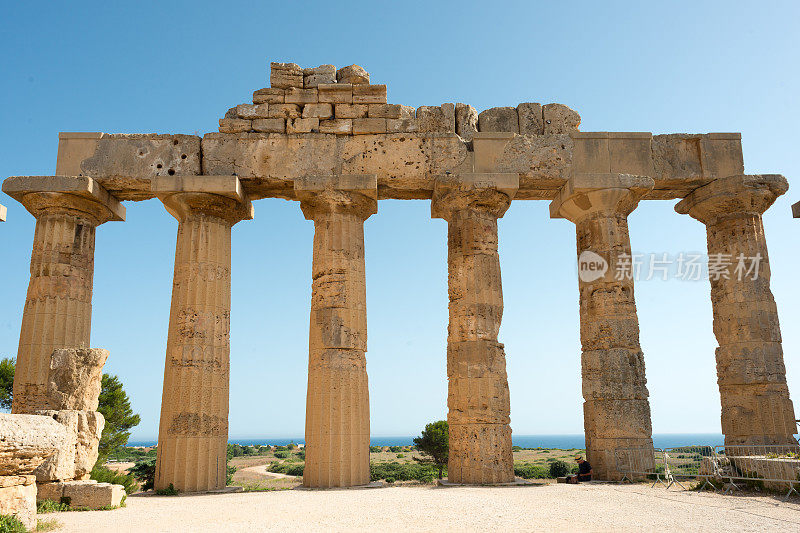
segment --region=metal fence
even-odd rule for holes
[[[709,485],[716,489],[713,479],[727,484],[726,492],[737,490],[743,485],[774,489],[788,486],[787,500],[792,493],[800,495],[797,489],[800,485],[800,444],[783,445],[743,445],[713,446],[695,445],[660,449],[618,448],[614,452],[617,471],[623,475],[621,481],[639,479],[654,479],[653,486],[660,482],[667,488],[677,484],[684,488],[680,480],[695,479],[703,481],[701,489]]]

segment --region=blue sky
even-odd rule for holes
[[[528,101],[566,103],[582,115],[582,131],[742,132],[746,172],[785,174],[792,186],[800,168],[795,129],[800,121],[797,24],[800,8],[797,2],[680,2],[197,2],[135,2],[6,3],[0,23],[0,117],[0,177],[54,173],[58,131],[102,131],[112,133],[201,133],[213,131],[227,108],[250,100],[252,91],[268,85],[269,61],[292,61],[304,66],[362,64],[374,82],[388,84],[389,102],[417,106],[463,101],[481,109]],[[304,220],[297,203],[274,199],[256,202],[256,220],[239,223],[233,233],[230,436],[303,436],[313,223]],[[428,201],[383,201],[366,225],[369,362],[372,435],[416,434],[426,422],[446,417],[445,351],[447,318],[446,222],[431,219]],[[549,218],[547,201],[517,201],[500,222],[500,249],[506,307],[500,339],[506,345],[514,433],[522,434],[583,432],[574,224]],[[143,419],[133,438],[154,438],[157,432],[177,224],[156,200],[127,204],[127,222],[106,223],[97,231],[92,345],[112,351],[105,370],[119,375]],[[708,281],[653,280],[636,283],[636,295],[655,432],[720,432],[719,409]],[[781,319],[789,389],[800,401],[800,313],[797,306],[800,221],[792,221],[789,205],[800,198],[794,186],[765,215],[775,294]],[[15,356],[26,289],[34,220],[16,201],[0,194],[10,220],[0,227],[0,356]],[[674,201],[643,202],[630,218],[631,246],[642,253],[706,252],[703,224],[673,211]]]

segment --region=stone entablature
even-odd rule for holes
[[[367,339],[363,226],[384,199],[431,199],[431,216],[448,222],[448,417],[451,427],[450,479],[462,483],[505,483],[513,480],[509,397],[504,348],[498,338],[503,306],[496,222],[515,200],[551,200],[550,216],[574,222],[578,256],[586,251],[609,258],[613,275],[619,254],[631,254],[627,217],[641,200],[682,199],[675,208],[707,224],[709,254],[738,252],[768,257],[761,215],[788,187],[782,176],[745,176],[739,133],[653,135],[645,132],[579,132],[580,117],[565,105],[528,103],[482,111],[460,103],[414,109],[387,104],[384,85],[370,85],[369,74],[359,66],[303,69],[294,64],[272,64],[271,87],[254,92],[253,103],[231,108],[219,131],[203,135],[60,133],[56,177],[10,177],[2,187],[37,217],[29,292],[24,315],[15,385],[15,412],[38,411],[48,404],[47,373],[53,348],[86,348],[89,339],[95,227],[109,220],[124,220],[123,202],[159,198],[179,222],[155,486],[197,491],[223,488],[228,409],[231,229],[238,221],[253,218],[252,200],[271,197],[297,201],[305,217],[315,223],[309,356],[305,486],[317,487],[353,486],[369,482],[369,396],[366,363]],[[579,280],[584,411],[588,458],[601,478],[619,478],[613,459],[615,448],[652,450],[650,409],[632,280],[609,275]],[[711,280],[723,429],[728,443],[784,443],[792,440],[794,413],[786,382],[777,312],[769,286],[768,260],[760,280]],[[72,277],[72,284],[50,279],[52,271]],[[397,121],[404,131],[390,132],[389,121]],[[45,339],[41,328],[60,334]]]

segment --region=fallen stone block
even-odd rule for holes
[[[278,88],[264,88],[258,90],[253,93],[253,103],[257,104],[264,103],[285,103],[285,90]]]
[[[356,64],[344,67],[336,71],[336,79],[338,83],[345,84],[354,84],[352,85],[360,84],[369,85],[369,73],[362,67]]]
[[[102,349],[79,348],[75,349],[56,349],[51,354],[48,378],[48,404],[51,409],[60,410],[67,409],[97,411],[101,386],[102,370],[109,355],[109,351]]]
[[[456,133],[464,139],[470,141],[478,130],[478,114],[475,108],[470,105],[456,102],[455,109]]]
[[[519,125],[519,134],[543,135],[544,131],[544,127],[542,107],[539,103],[521,103],[517,106],[517,110]]]
[[[581,120],[579,114],[565,105],[561,104],[552,103],[542,106],[544,125],[544,134],[566,134],[578,131]]]
[[[383,104],[387,103],[387,89],[386,85],[373,85],[353,84],[353,103],[362,104]]]
[[[292,87],[303,88],[303,70],[296,63],[280,63],[272,62],[270,70],[270,83],[273,88],[288,88]]]
[[[478,117],[478,131],[483,132],[506,132],[519,133],[519,123],[516,109],[512,107],[496,107],[482,111]]]
[[[69,435],[66,428],[50,417],[24,414],[0,414],[0,476],[11,476],[23,474],[31,474],[58,450],[64,447],[69,441]]]
[[[321,83],[336,83],[336,69],[334,65],[327,64],[316,67],[303,69],[304,81],[304,88],[312,88],[316,87]]]
[[[79,479],[88,475],[97,460],[99,440],[106,421],[99,412],[91,411],[65,410],[38,411],[36,414],[49,417],[66,429],[66,437],[63,444],[34,471],[38,482],[46,481]]]
[[[34,476],[28,475],[24,476],[0,476],[0,515],[14,516],[29,530],[34,530],[37,524],[36,513],[37,513],[36,500],[37,491]]]
[[[106,483],[100,483],[94,480],[76,480],[38,484],[38,490],[37,501],[49,500],[70,505],[73,508],[80,508],[97,509],[113,507],[119,507],[125,494],[124,486]]]

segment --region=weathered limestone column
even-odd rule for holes
[[[37,176],[8,178],[3,185],[3,191],[22,203],[36,219],[36,223],[30,269],[31,275],[23,314],[14,383],[12,413],[29,413],[48,408],[47,384],[52,351],[58,348],[88,348],[90,340],[95,236],[95,227],[109,220],[124,220],[125,208],[89,177]]]
[[[226,484],[226,458],[228,434],[230,297],[231,265],[231,227],[239,221],[253,218],[253,207],[235,176],[197,176],[191,177],[154,179],[151,186],[168,210],[179,222],[177,239],[157,454],[155,488],[162,489],[171,485],[184,493],[223,489]]]
[[[366,219],[377,211],[377,181],[375,176],[335,176],[324,178],[295,179],[294,188],[305,218],[314,221],[315,231],[313,248],[311,313],[310,320],[308,385],[306,415],[306,460],[303,482],[306,487],[341,487],[362,485],[370,483],[369,450],[370,427],[368,383],[365,354],[367,346],[365,258],[363,225]]]
[[[445,219],[448,223],[448,273],[449,317],[447,354],[449,447],[448,480],[453,483],[475,484],[513,483],[514,477],[510,421],[510,401],[503,344],[497,342],[503,309],[502,288],[498,248],[497,220],[506,212],[518,188],[519,180],[517,174],[461,174],[436,181],[431,206],[432,217]]]
[[[688,214],[706,225],[714,332],[719,345],[716,350],[717,372],[722,406],[721,421],[726,445],[796,445],[793,435],[796,431],[794,410],[787,386],[777,310],[770,287],[770,267],[761,214],[789,189],[786,179],[778,175],[740,175],[717,179],[695,190],[675,206],[677,213]]]
[[[623,268],[626,255],[629,265],[631,252],[627,218],[641,199],[655,184],[649,177],[620,174],[579,174],[569,179],[550,206],[551,218],[567,218],[576,224],[579,269],[590,262],[609,267],[593,271],[579,270],[580,312],[585,433],[587,457],[598,479],[618,479],[622,476],[616,469],[614,450],[620,448],[642,449],[631,460],[645,467],[653,461],[651,416],[646,383],[644,358],[639,342],[639,327],[634,295],[634,281],[630,271]]]

